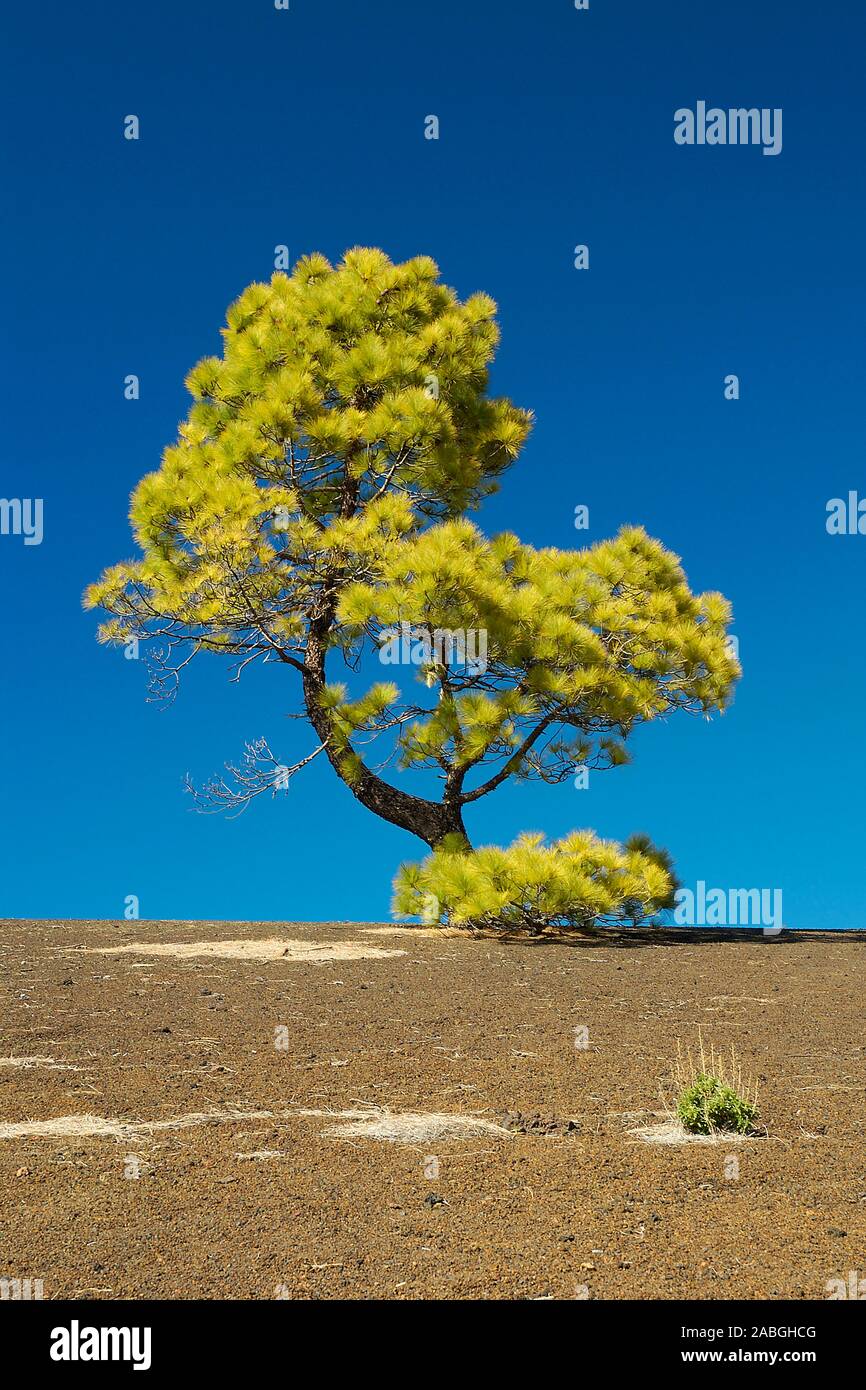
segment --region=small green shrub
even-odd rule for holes
[[[623,845],[603,840],[587,830],[576,831],[548,845],[541,834],[523,834],[509,847],[488,846],[473,850],[460,838],[448,838],[424,862],[402,864],[395,880],[393,906],[395,914],[457,925],[538,931],[548,927],[583,929],[606,924],[637,923],[671,905],[676,884],[669,856],[643,836],[635,836]]]
[[[711,1047],[708,1057],[700,1040],[700,1061],[696,1066],[690,1053],[685,1061],[679,1049],[675,1071],[676,1085],[675,1113],[686,1130],[694,1134],[711,1135],[720,1132],[746,1134],[752,1131],[758,1115],[757,1095],[748,1095],[749,1088],[744,1084],[741,1067],[732,1048],[730,1064]]]
[[[708,1135],[718,1131],[727,1131],[744,1134],[750,1131],[757,1114],[757,1106],[741,1096],[720,1078],[713,1074],[698,1074],[693,1084],[680,1094],[677,1104],[677,1114],[686,1129],[693,1133]]]

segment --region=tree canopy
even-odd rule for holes
[[[560,782],[581,767],[610,767],[627,760],[626,740],[636,726],[678,709],[708,714],[725,708],[740,670],[726,640],[731,608],[719,593],[692,594],[678,558],[637,527],[582,550],[534,549],[510,533],[488,538],[468,519],[518,454],[531,426],[530,412],[488,394],[488,371],[498,340],[494,301],[480,293],[461,302],[426,256],[395,265],[379,250],[355,248],[336,267],[314,254],[265,284],[251,284],[228,311],[222,356],[204,358],[186,378],[194,403],[157,469],[133,493],[130,516],[141,556],[110,569],[87,591],[86,604],[108,612],[99,635],[108,642],[147,641],[154,652],[156,689],[170,694],[185,664],[200,652],[227,656],[238,674],[253,661],[285,666],[319,742],[290,769],[278,763],[265,739],[251,741],[241,762],[198,794],[208,806],[241,806],[323,755],[362,804],[436,848],[455,835],[468,847],[464,812],[512,777]],[[406,791],[398,769],[431,769],[441,784],[438,800]],[[478,637],[472,660],[454,660],[454,633]],[[398,633],[418,648],[409,657],[387,653]]]

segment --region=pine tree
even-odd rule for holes
[[[581,551],[531,548],[509,533],[487,538],[468,518],[514,461],[532,424],[529,412],[488,394],[488,369],[498,341],[494,302],[480,293],[461,302],[426,256],[395,265],[380,250],[355,248],[334,268],[320,254],[245,290],[228,312],[222,356],[203,359],[186,379],[194,403],[158,470],[142,479],[132,498],[131,519],[141,558],[111,568],[86,592],[86,605],[106,609],[102,641],[152,643],[157,692],[171,694],[187,661],[201,652],[226,656],[239,672],[255,661],[286,666],[319,744],[290,769],[278,764],[264,738],[249,744],[240,764],[196,795],[203,807],[243,806],[322,755],[363,806],[415,835],[440,856],[470,855],[463,813],[509,779],[565,780],[582,767],[612,767],[627,760],[626,741],[634,727],[676,709],[707,713],[725,708],[739,669],[726,641],[731,608],[718,593],[692,594],[677,557],[637,527]],[[634,904],[657,905],[668,898],[672,880],[653,849],[626,848],[620,869],[633,876],[606,906],[633,918]],[[596,892],[603,842],[573,838],[543,852],[582,856],[575,921],[610,915]],[[432,769],[442,784],[438,800],[408,792],[371,761],[374,742],[403,769]],[[378,655],[387,676],[415,677],[408,695],[394,679],[378,680],[354,698],[329,668],[341,663],[349,678]],[[525,864],[542,850],[522,840],[508,852]],[[397,898],[415,904],[403,872]]]

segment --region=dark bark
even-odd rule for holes
[[[435,802],[401,791],[361,764],[349,779],[342,764],[343,755],[336,742],[330,712],[321,705],[321,695],[325,687],[325,638],[328,628],[327,619],[311,622],[306,649],[303,679],[304,700],[307,714],[325,749],[325,753],[336,773],[360,803],[381,818],[415,835],[433,849],[448,834],[461,834],[468,843],[459,800],[447,792],[442,802]]]
[[[343,577],[337,567],[326,579],[320,592],[320,606],[317,615],[310,618],[303,668],[303,693],[307,714],[325,749],[326,755],[338,776],[361,804],[381,818],[415,835],[433,849],[449,834],[460,834],[468,842],[462,817],[462,808],[458,788],[446,785],[443,802],[435,802],[406,793],[387,782],[361,763],[348,778],[342,763],[344,754],[335,738],[331,714],[321,704],[321,695],[326,685],[325,662],[328,635],[334,620],[339,590]],[[349,457],[341,491],[340,514],[343,519],[354,515],[358,506],[358,483],[351,475]]]

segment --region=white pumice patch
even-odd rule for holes
[[[380,959],[406,955],[402,949],[387,949],[363,942],[317,942],[276,938],[219,941],[214,940],[185,943],[153,942],[141,941],[116,946],[84,949],[81,954],[134,955],[138,956],[187,958],[204,957],[257,961],[318,962],[335,960]]]
[[[469,927],[445,923],[426,925],[420,924],[388,925],[362,929],[365,935],[420,937],[453,940],[457,939],[474,940],[478,933]]]

